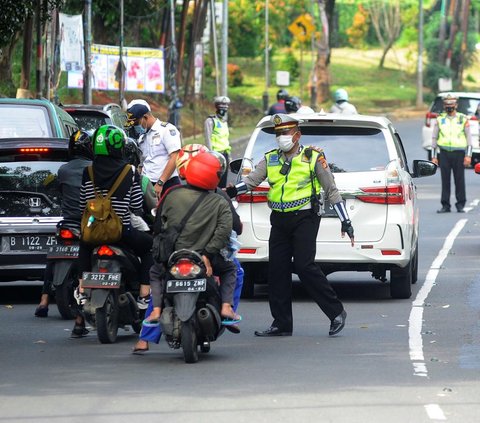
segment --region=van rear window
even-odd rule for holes
[[[53,133],[47,109],[43,107],[24,105],[16,105],[2,104],[0,107],[0,120],[2,124],[0,127],[0,138],[37,138],[52,137]]]
[[[323,149],[326,159],[334,173],[347,172],[358,172],[384,169],[390,160],[385,138],[381,130],[374,128],[348,127],[338,126],[305,126],[301,128],[302,136],[300,141],[303,146],[314,146]],[[256,165],[263,157],[265,153],[277,147],[273,128],[265,128],[259,132],[253,151],[253,161]]]

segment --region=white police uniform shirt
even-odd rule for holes
[[[148,132],[139,138],[139,145],[142,152],[143,160],[143,164],[142,173],[154,183],[156,183],[162,174],[169,159],[169,155],[181,149],[181,140],[179,131],[175,126],[167,122],[163,122],[157,119]],[[170,177],[178,176],[176,168]]]

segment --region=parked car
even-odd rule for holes
[[[62,105],[63,109],[73,117],[81,129],[86,131],[92,133],[100,126],[108,124],[112,124],[121,128],[123,128],[127,118],[126,112],[122,110],[118,104],[112,103],[105,105]]]
[[[41,99],[30,99],[0,98],[0,139],[7,138],[69,138],[71,134],[78,130],[78,126],[74,119],[67,113],[59,107],[47,100]]]
[[[317,239],[317,260],[326,274],[338,271],[362,271],[371,272],[374,278],[385,282],[387,270],[390,276],[390,290],[392,298],[409,298],[411,294],[411,284],[416,282],[418,269],[418,233],[419,215],[416,188],[413,178],[435,174],[436,166],[427,160],[414,160],[410,170],[400,136],[390,121],[386,118],[361,115],[350,115],[320,114],[293,114],[297,119],[301,119],[302,145],[322,148],[332,171],[339,191],[346,202],[346,206],[355,231],[355,246],[351,247],[349,237],[341,238],[340,222],[332,206],[323,200],[323,214]],[[237,256],[245,269],[244,296],[253,296],[255,283],[266,283],[268,267],[268,241],[270,232],[269,209],[267,203],[268,183],[264,182],[252,191],[237,197],[237,210],[243,222],[243,232],[239,239],[241,246]],[[251,136],[242,159],[231,162],[231,170],[241,176],[249,173],[262,158],[264,153],[277,147],[272,124],[269,117],[264,117],[257,125]]]
[[[56,176],[60,166],[68,161],[68,143],[63,139],[46,137],[41,139],[23,138],[5,138],[0,141],[0,237],[1,241],[0,258],[0,281],[23,280],[38,280],[43,278],[47,252],[50,246],[55,245],[56,224],[61,218],[61,198]]]
[[[422,128],[422,146],[427,152],[429,161],[431,159],[432,137],[432,120],[436,118],[443,110],[443,99],[447,94],[451,94],[458,99],[457,111],[467,115],[470,119],[470,129],[472,137],[473,147],[472,163],[480,161],[479,127],[480,109],[479,110],[480,101],[480,93],[460,92],[444,92],[438,94],[434,101],[432,102],[426,115],[424,124]]]

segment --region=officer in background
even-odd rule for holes
[[[348,102],[349,98],[348,94],[346,90],[342,88],[336,90],[334,96],[335,104],[331,106],[330,113],[346,114],[347,115],[358,114],[356,107],[352,104]]]
[[[229,140],[228,111],[230,103],[230,99],[226,96],[218,96],[214,98],[214,102],[216,110],[215,114],[208,116],[204,123],[204,129],[205,143],[208,149],[221,153],[225,158],[228,167],[229,163],[231,148]],[[218,185],[221,188],[226,187],[228,172],[225,172],[222,177]]]
[[[141,173],[149,178],[154,187],[157,197],[161,196],[162,191],[166,191],[170,187],[181,183],[176,170],[176,160],[178,152],[181,147],[181,138],[178,129],[170,123],[159,120],[152,114],[150,106],[142,101],[137,101],[127,109],[127,119],[126,128],[133,127],[139,138],[139,146],[142,152],[143,163]]]
[[[276,98],[277,98],[277,102],[271,105],[268,111],[267,115],[271,115],[279,113],[287,113],[285,107],[285,101],[288,97],[289,96],[288,92],[284,89],[280,89],[277,93]]]
[[[256,331],[254,335],[263,337],[278,336],[291,336],[293,328],[291,287],[292,281],[292,256],[296,271],[306,290],[331,321],[329,336],[338,334],[345,325],[346,313],[342,304],[315,259],[316,251],[316,239],[320,223],[320,210],[319,195],[321,187],[325,191],[325,195],[334,207],[341,222],[341,230],[342,238],[346,232],[354,245],[354,232],[344,203],[337,189],[331,172],[323,152],[300,144],[301,133],[298,125],[299,121],[290,115],[276,114],[265,125],[273,123],[278,148],[266,153],[253,172],[244,177],[241,183],[227,188],[227,193],[232,197],[252,189],[267,178],[270,185],[268,196],[269,206],[272,210],[270,220],[272,224],[269,241],[269,269],[268,280],[270,309],[274,320],[271,326],[263,331]]]
[[[470,166],[472,153],[472,142],[468,117],[465,115],[456,111],[457,107],[457,99],[449,93],[443,100],[443,105],[445,112],[440,114],[433,122],[432,139],[432,162],[440,165],[442,186],[441,201],[442,207],[436,213],[447,213],[451,211],[450,197],[451,191],[451,172],[453,175],[455,184],[456,208],[459,213],[463,213],[466,202],[465,175],[465,167]],[[440,150],[437,158],[437,146]]]

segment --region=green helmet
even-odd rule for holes
[[[127,138],[125,132],[119,127],[112,125],[103,125],[96,130],[93,136],[93,150],[94,156],[100,155],[118,158],[123,158],[123,152]]]

